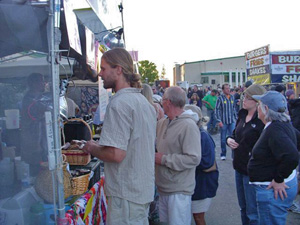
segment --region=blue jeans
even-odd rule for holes
[[[223,127],[221,129],[221,156],[226,156],[226,138],[227,134],[230,135],[232,135],[233,131],[235,128],[235,123],[230,123],[232,124],[223,124]]]
[[[216,119],[214,110],[210,109],[207,109],[207,114],[210,119],[208,124],[207,125],[207,129],[208,131],[213,128],[215,128],[216,124]]]
[[[273,189],[266,190],[267,185],[254,185],[256,192],[257,207],[258,211],[259,223],[261,225],[285,225],[286,221],[287,214],[287,210],[291,205],[296,196],[297,192],[297,180],[296,176],[291,180],[285,184],[290,187],[287,189],[285,189],[288,197],[283,200],[282,201],[279,195],[276,201],[274,197],[274,193]]]
[[[240,173],[236,171],[235,172],[235,176],[236,186],[238,201],[240,208],[241,217],[242,223],[244,225],[254,225],[259,224],[258,221],[258,216],[256,204],[256,196],[255,189],[252,184],[251,186],[249,183],[249,176]]]

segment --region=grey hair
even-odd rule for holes
[[[186,100],[186,93],[180,87],[176,86],[172,87],[167,88],[167,89],[164,95],[165,95],[165,98],[169,99],[173,105],[177,107],[182,108],[185,106]]]
[[[269,108],[267,112],[266,107],[266,105],[261,102],[260,101],[260,106],[262,111],[265,116],[265,118],[264,118],[266,122],[274,121],[287,122],[291,121],[291,119],[289,115],[288,115],[286,111],[281,113],[282,112],[276,112],[272,110]]]

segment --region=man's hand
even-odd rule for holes
[[[159,152],[155,153],[155,164],[160,165],[161,165],[162,157],[164,154]]]
[[[222,122],[218,122],[220,123],[218,124],[221,129],[223,127],[223,123]]]
[[[98,142],[91,140],[92,141],[88,141],[82,149],[84,152],[89,153],[103,161],[106,162],[121,163],[124,159],[126,156],[126,151],[118,148],[107,146],[100,146]]]
[[[86,142],[82,149],[84,152],[88,153],[93,154],[94,149],[96,149],[100,147],[100,145],[98,144],[99,143],[93,140],[89,140],[91,141]]]
[[[289,188],[284,182],[280,183],[275,182],[274,179],[273,179],[269,186],[266,188],[269,189],[273,188],[274,190],[274,197],[277,201],[278,195],[278,193],[280,197],[283,201],[285,197],[286,198],[287,198],[287,194],[285,190],[285,189]]]
[[[228,144],[230,148],[234,149],[238,148],[239,144],[232,138],[228,138],[227,140],[227,144]]]

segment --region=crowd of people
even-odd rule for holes
[[[298,113],[296,109],[300,103],[294,99],[288,99],[277,91],[266,91],[264,87],[247,81],[244,88],[238,87],[232,90],[228,84],[220,85],[220,90],[208,88],[200,91],[197,85],[187,91],[179,87],[170,87],[165,90],[158,89],[154,86],[140,83],[140,76],[134,73],[132,60],[127,50],[116,48],[103,54],[101,61],[101,71],[99,75],[103,79],[104,88],[112,88],[115,93],[108,105],[99,142],[89,141],[82,149],[104,161],[105,183],[105,191],[108,200],[107,225],[124,224],[149,224],[149,206],[154,204],[157,211],[154,222],[173,225],[190,225],[193,215],[196,225],[205,225],[205,214],[209,209],[212,199],[217,194],[219,170],[216,161],[215,143],[211,136],[219,132],[221,139],[221,159],[226,161],[226,145],[232,149],[233,167],[236,173],[236,189],[241,212],[242,224],[285,224],[287,212],[297,194],[297,179],[296,170],[299,160],[297,140],[300,136],[293,119]],[[204,103],[209,119],[206,132],[202,124],[206,121],[201,112]],[[287,100],[290,106],[288,112]],[[292,96],[287,90],[287,95]]]

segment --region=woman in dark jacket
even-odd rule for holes
[[[218,187],[218,180],[219,174],[216,163],[215,158],[215,144],[212,138],[202,127],[202,116],[201,109],[194,105],[186,105],[184,110],[191,110],[199,115],[199,120],[198,124],[201,134],[201,160],[200,164],[196,168],[195,178],[196,180],[196,184],[193,196],[192,197],[192,211],[193,215],[196,225],[205,225],[205,219],[204,215],[208,210],[210,206],[212,198],[216,196],[216,192]]]
[[[297,147],[297,141],[295,131],[290,122],[290,118],[287,112],[287,103],[285,97],[281,94],[275,91],[269,91],[262,95],[254,95],[253,98],[260,101],[258,109],[258,116],[265,125],[264,129],[259,139],[252,150],[252,155],[248,164],[248,171],[250,182],[255,186],[259,225],[282,225],[286,223],[287,210],[291,205],[297,193],[297,187],[296,168],[298,164],[299,157]]]
[[[252,149],[259,137],[264,127],[264,125],[258,117],[257,108],[257,101],[252,98],[253,95],[258,95],[263,94],[266,92],[265,88],[257,84],[253,84],[245,90],[244,95],[243,108],[239,111],[235,131],[234,129],[233,135],[227,138],[227,144],[232,148],[233,152],[233,166],[235,170],[235,175],[237,195],[240,208],[242,224],[244,225],[253,224],[258,224],[258,218],[255,197],[255,189],[249,183],[249,177],[247,171],[247,165],[252,153]]]

